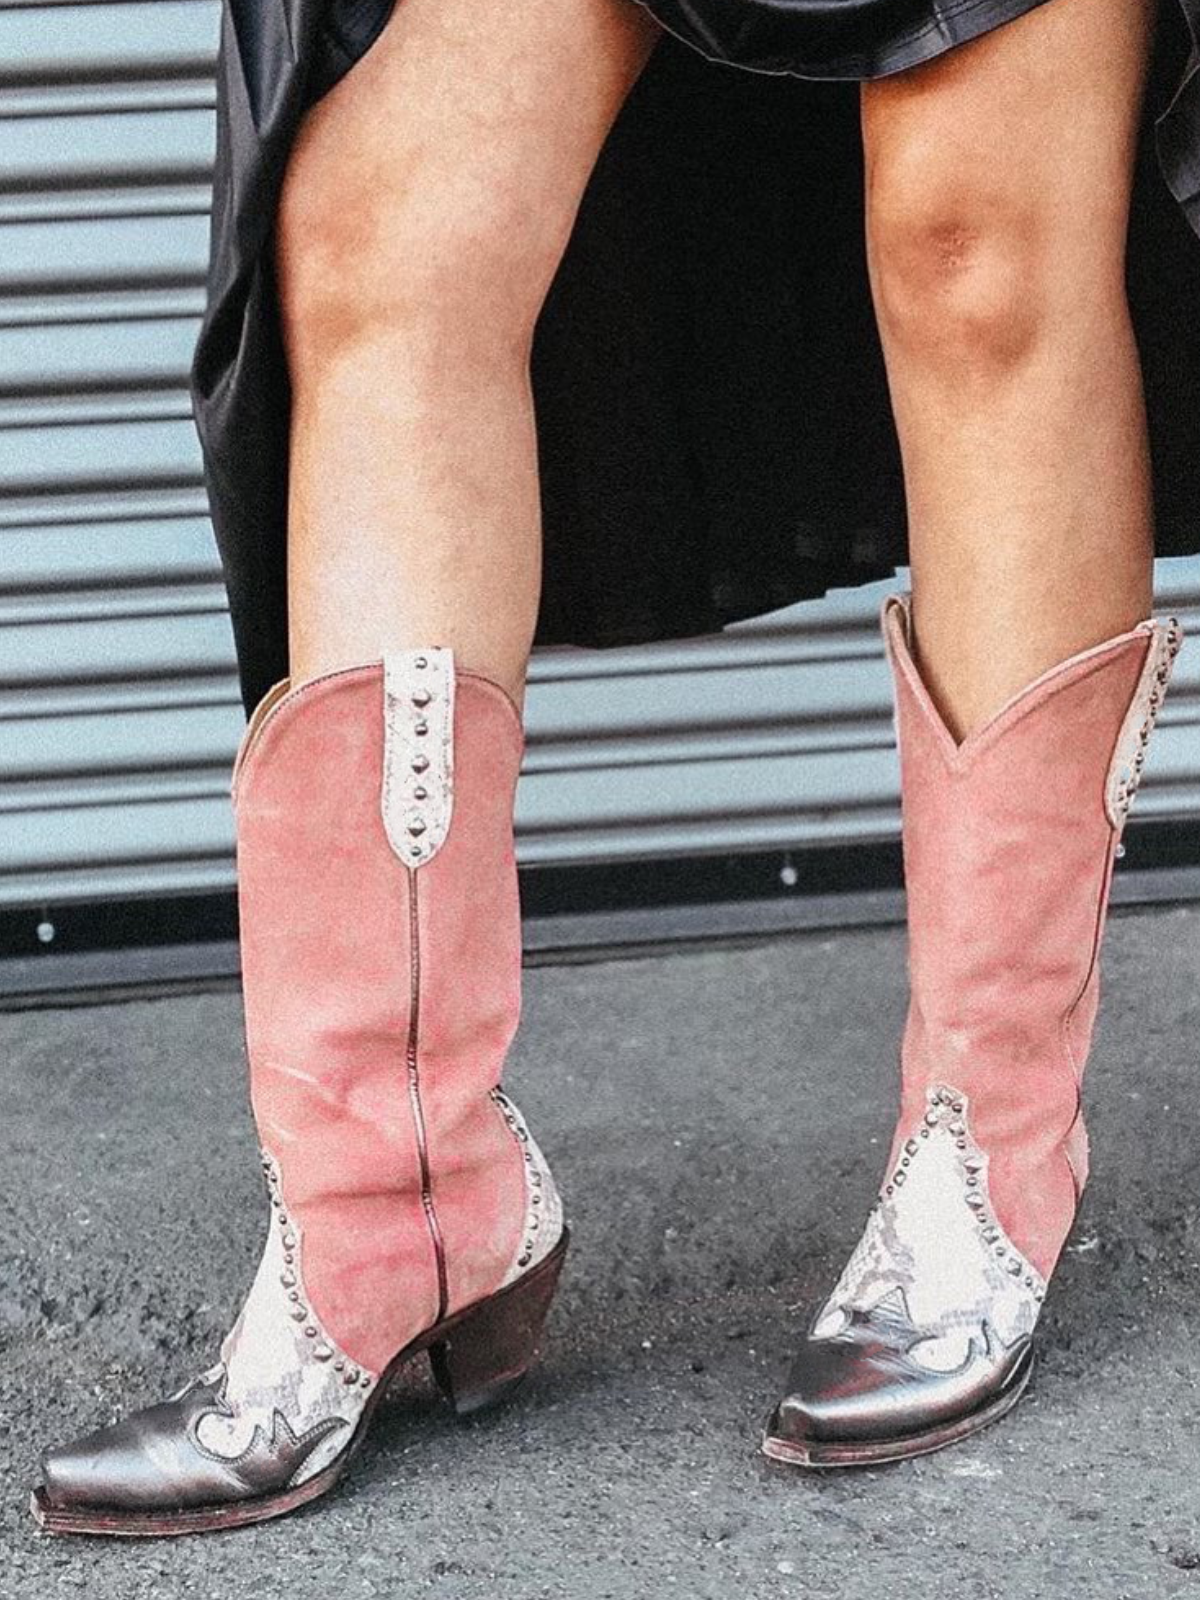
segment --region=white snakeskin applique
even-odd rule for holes
[[[384,826],[392,850],[406,865],[417,868],[430,862],[448,835],[453,807],[453,745],[455,678],[453,652],[445,647],[384,653],[384,707],[385,733],[381,806]]]
[[[256,1429],[263,1440],[271,1439],[281,1417],[297,1439],[325,1426],[330,1431],[305,1458],[292,1481],[301,1484],[341,1453],[359,1420],[378,1375],[356,1366],[327,1334],[306,1298],[302,1273],[300,1230],[284,1204],[276,1163],[264,1151],[264,1165],[272,1200],[272,1223],[254,1283],[237,1320],[222,1345],[221,1363],[203,1376],[210,1381],[225,1375],[224,1410],[204,1413],[195,1429],[196,1441],[209,1455],[232,1462],[254,1447]]]
[[[969,1136],[967,1096],[940,1084],[927,1092],[928,1109],[922,1123],[905,1144],[840,1280],[815,1321],[811,1338],[834,1338],[847,1326],[852,1312],[867,1314],[885,1303],[903,1311],[917,1338],[908,1355],[930,1371],[946,1372],[960,1369],[973,1354],[992,1350],[994,1336],[1005,1349],[1034,1330],[1046,1286],[1039,1272],[1017,1251],[994,1217],[988,1196],[986,1155]]]
[[[519,1143],[523,1152],[526,1192],[526,1210],[520,1243],[503,1281],[507,1285],[549,1255],[562,1236],[564,1225],[564,1213],[560,1195],[543,1153],[530,1133],[517,1107],[499,1088],[493,1090],[491,1096],[510,1130]]]

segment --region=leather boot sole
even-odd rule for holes
[[[388,1365],[366,1403],[358,1425],[339,1456],[310,1480],[281,1492],[209,1506],[145,1511],[98,1507],[62,1507],[50,1503],[42,1486],[32,1492],[31,1509],[36,1522],[48,1533],[127,1537],[164,1537],[242,1527],[282,1516],[324,1495],[336,1485],[362,1446],[375,1412],[392,1380],[411,1359],[427,1350],[435,1381],[460,1417],[504,1401],[517,1388],[531,1367],[570,1241],[565,1227],[560,1241],[542,1262],[507,1287],[435,1325],[406,1346]]]
[[[783,1439],[765,1431],[761,1446],[761,1453],[774,1462],[812,1470],[888,1464],[930,1453],[965,1439],[1006,1415],[1018,1402],[1028,1386],[1033,1370],[1033,1349],[1030,1345],[1003,1391],[973,1411],[919,1432],[887,1439],[846,1442]]]

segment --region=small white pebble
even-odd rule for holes
[[[793,1562],[786,1560],[782,1560],[777,1563],[776,1569],[779,1574],[784,1575],[793,1575],[795,1572],[795,1566]]]
[[[954,1463],[946,1468],[950,1474],[961,1478],[984,1479],[990,1480],[999,1478],[1003,1475],[1001,1469],[976,1460],[966,1459]]]

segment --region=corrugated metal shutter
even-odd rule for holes
[[[227,773],[241,728],[224,596],[205,510],[184,381],[201,302],[217,8],[213,0],[17,5],[0,0],[0,876],[0,906],[224,889],[233,883]],[[538,658],[530,704],[531,742],[519,813],[522,860],[533,865],[892,838],[898,829],[889,696],[873,619],[879,591],[860,591],[741,628],[718,640],[608,653],[552,652]],[[1186,653],[1138,810],[1142,817],[1200,816],[1200,649]],[[1200,631],[1200,561],[1163,569],[1163,595]]]

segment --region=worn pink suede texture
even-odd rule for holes
[[[435,1247],[421,1198],[419,1151],[406,1065],[413,952],[409,897],[417,895],[419,961],[418,1063],[436,1212],[447,1255],[451,1312],[497,1289],[519,1246],[526,1211],[522,1151],[490,1098],[519,1016],[521,941],[511,810],[523,745],[518,713],[499,688],[471,674],[457,673],[453,735],[454,797],[449,835],[437,857],[413,870],[389,846],[380,809],[385,730],[383,665],[379,661],[305,681],[283,694],[248,732],[237,772],[235,801],[245,1020],[253,1105],[262,1143],[279,1160],[284,1200],[302,1231],[302,1264],[308,1297],[325,1328],[351,1359],[375,1373],[436,1319],[439,1297]]]
[[[902,780],[911,998],[902,1051],[902,1107],[891,1161],[924,1113],[926,1086],[941,1081],[968,1094],[971,1133],[987,1155],[990,1196],[997,1219],[1018,1249],[1048,1278],[1068,1235],[1088,1167],[1080,1091],[1098,1003],[1098,956],[1118,835],[1105,808],[1105,787],[1117,740],[1153,641],[1143,627],[1066,661],[1036,681],[961,744],[956,744],[928,695],[909,651],[907,607],[893,596],[884,607],[884,632],[894,673]]]

